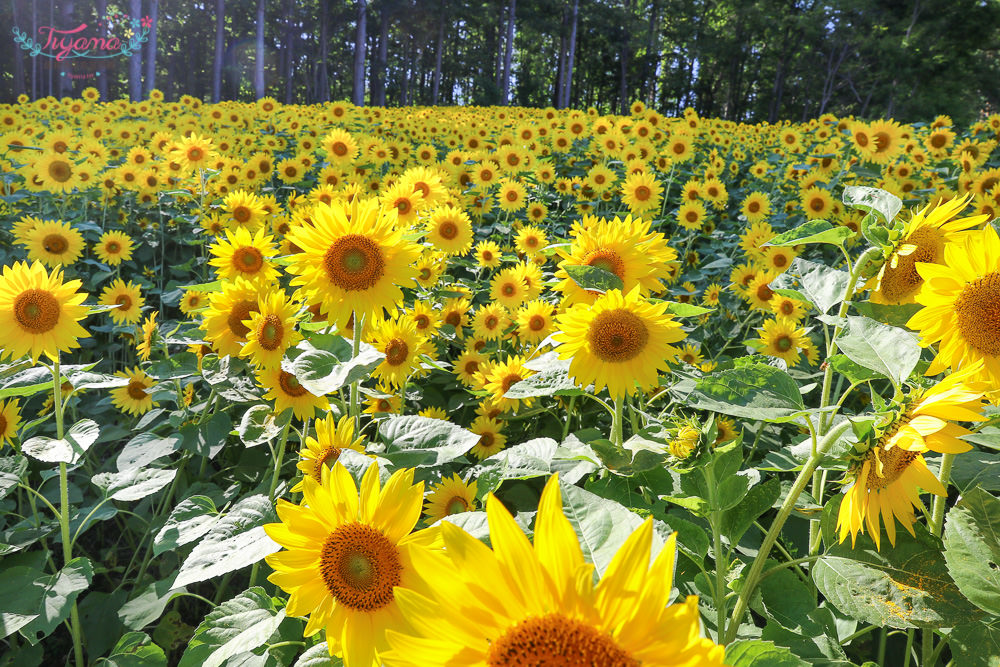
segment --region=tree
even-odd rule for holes
[[[256,99],[261,99],[266,95],[264,71],[265,51],[264,31],[265,33],[265,17],[266,13],[265,0],[258,0],[257,6],[256,27],[256,52],[254,76],[254,90]]]
[[[135,50],[130,58],[129,81],[129,91],[130,99],[134,102],[141,100],[143,95],[142,80],[142,49],[139,48]],[[141,0],[130,0],[130,5],[129,12],[131,17],[139,17],[142,13],[142,4]]]
[[[223,62],[225,51],[225,0],[216,0],[215,21],[215,46],[213,66],[212,91],[212,102],[219,102],[221,98]]]
[[[365,66],[367,9],[367,0],[357,0],[357,19],[354,52],[352,96],[352,102],[359,106],[364,105],[365,87],[364,80]]]

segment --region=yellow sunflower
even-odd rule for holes
[[[326,152],[328,161],[332,164],[342,167],[347,167],[351,164],[358,153],[358,146],[356,142],[349,132],[339,128],[335,128],[320,140],[320,144]]]
[[[497,303],[483,305],[477,310],[472,319],[473,335],[486,340],[497,340],[503,337],[504,331],[509,325],[511,321],[507,309]]]
[[[495,418],[485,415],[481,415],[474,420],[468,429],[481,437],[477,443],[469,452],[480,461],[493,455],[502,450],[506,444],[506,435],[502,434],[503,423]]]
[[[138,322],[141,316],[141,310],[145,302],[141,292],[140,286],[130,281],[126,284],[123,280],[117,279],[103,290],[98,302],[103,305],[117,305],[118,307],[108,312],[115,324],[134,324]]]
[[[103,234],[95,245],[94,250],[99,259],[110,266],[116,266],[130,259],[132,255],[133,246],[133,242],[127,235],[122,232],[116,231],[108,231]]]
[[[290,594],[286,610],[290,616],[310,616],[303,634],[308,637],[324,628],[330,654],[342,656],[347,667],[369,667],[381,661],[381,654],[387,650],[386,631],[408,629],[395,600],[400,591],[414,587],[426,591],[413,563],[414,556],[433,545],[438,533],[435,529],[411,533],[420,516],[424,483],[413,484],[413,469],[397,470],[382,488],[377,464],[369,467],[362,478],[360,492],[349,472],[340,463],[334,465],[319,484],[310,476],[303,479],[304,504],[296,505],[279,498],[276,510],[282,522],[265,525],[265,532],[286,550],[265,557],[268,564],[276,571],[267,579]]]
[[[232,281],[223,282],[222,291],[209,294],[209,305],[203,313],[200,327],[205,333],[205,337],[221,356],[229,355],[235,357],[239,356],[243,345],[250,330],[245,323],[253,312],[259,312],[260,287],[256,284],[239,277]]]
[[[418,300],[414,302],[412,309],[406,312],[406,316],[412,321],[418,333],[430,339],[437,331],[441,324],[438,312],[436,312],[430,303]]]
[[[677,357],[678,349],[670,344],[686,337],[680,326],[666,311],[666,303],[654,304],[647,302],[636,288],[624,295],[620,290],[610,290],[591,305],[578,304],[556,318],[558,331],[552,338],[562,344],[557,350],[561,359],[571,359],[569,373],[578,385],[585,387],[593,383],[595,393],[607,386],[612,397],[616,399],[658,386],[658,372],[668,369],[668,361]]]
[[[180,301],[179,306],[182,313],[189,317],[193,317],[196,312],[206,306],[209,301],[208,295],[201,291],[189,289],[185,291]]]
[[[223,201],[222,209],[229,215],[225,223],[228,228],[245,228],[251,231],[255,231],[262,227],[267,216],[266,210],[257,194],[243,190],[237,190],[226,195]]]
[[[53,152],[45,154],[34,162],[29,174],[38,179],[42,186],[47,190],[66,193],[70,192],[79,184],[79,178],[77,172],[77,165],[64,154],[53,151]]]
[[[447,255],[461,255],[469,251],[473,237],[472,225],[468,215],[462,209],[447,205],[434,208],[426,224],[427,240]]]
[[[763,354],[780,358],[790,365],[798,363],[800,356],[800,349],[805,348],[806,333],[804,329],[798,326],[796,321],[779,317],[771,320],[765,320],[761,329],[758,341],[761,346],[759,351]]]
[[[156,320],[159,312],[153,311],[141,325],[141,331],[142,335],[141,339],[136,345],[136,350],[139,357],[142,361],[148,361],[150,357],[155,336],[158,330]]]
[[[820,187],[811,187],[801,192],[799,201],[803,212],[808,220],[821,219],[830,215],[834,204],[830,191]]]
[[[621,186],[622,201],[629,209],[633,215],[640,215],[647,211],[658,209],[661,203],[661,195],[663,188],[652,174],[641,172],[630,173]]]
[[[838,515],[839,542],[843,542],[850,533],[854,545],[857,534],[866,528],[880,549],[880,515],[891,543],[895,545],[895,518],[913,536],[914,506],[920,505],[918,487],[940,496],[948,495],[946,489],[927,467],[922,455],[928,451],[950,454],[962,453],[971,450],[971,445],[960,438],[971,433],[955,421],[984,421],[982,397],[993,385],[975,380],[981,365],[977,363],[963,371],[952,374],[926,391],[915,390],[905,397],[896,416],[881,426],[879,439],[849,471],[854,483],[847,488]]]
[[[219,155],[215,152],[213,141],[209,138],[193,133],[177,142],[169,154],[170,159],[178,163],[188,170],[206,167],[217,159]]]
[[[329,402],[325,396],[317,396],[309,392],[298,380],[294,375],[283,370],[279,367],[261,369],[257,373],[257,380],[259,385],[267,390],[264,399],[273,399],[275,403],[275,412],[279,414],[290,408],[296,418],[303,421],[314,417],[316,408],[322,411],[329,411]]]
[[[347,415],[337,421],[333,414],[328,413],[325,418],[315,420],[316,437],[307,436],[300,452],[297,467],[305,477],[310,477],[318,483],[322,483],[323,477],[336,462],[344,449],[350,449],[364,454],[364,436],[355,438],[354,419]],[[301,492],[304,486],[304,478],[289,490],[293,492]]]
[[[498,362],[492,365],[484,372],[480,373],[483,388],[490,393],[493,403],[502,410],[517,410],[520,405],[528,406],[533,402],[533,398],[515,399],[505,397],[506,392],[516,383],[535,374],[535,371],[525,368],[524,364],[526,360],[521,356],[514,355],[503,362]]]
[[[978,215],[961,218],[956,218],[969,202],[969,196],[952,200],[934,207],[930,204],[917,213],[905,226],[902,239],[883,265],[872,283],[874,287],[870,301],[880,304],[898,304],[913,303],[923,283],[923,279],[917,269],[917,262],[941,264],[944,258],[945,246],[959,242],[968,234],[965,230],[980,225],[988,219],[988,215]]]
[[[147,390],[154,386],[155,380],[149,376],[137,366],[131,369],[115,372],[116,377],[128,378],[128,385],[114,388],[110,392],[113,405],[124,412],[137,416],[144,414],[153,408],[155,404],[151,395]]]
[[[249,357],[254,366],[261,368],[271,368],[280,366],[285,351],[302,339],[302,335],[295,329],[298,319],[299,304],[289,300],[284,291],[279,288],[267,294],[262,294],[258,299],[256,310],[250,312],[243,324],[247,329],[246,342],[238,354],[243,357]]]
[[[524,304],[517,312],[516,317],[518,338],[530,344],[536,344],[540,342],[552,332],[554,325],[555,306],[541,299],[535,299]]]
[[[515,268],[507,268],[497,273],[492,280],[490,286],[490,298],[494,301],[507,308],[514,309],[521,305],[527,298],[527,286],[519,271]]]
[[[401,286],[407,286],[416,275],[415,264],[421,253],[420,247],[404,239],[402,232],[395,224],[395,216],[380,208],[375,200],[355,200],[349,204],[319,205],[314,208],[311,224],[305,224],[291,231],[288,238],[304,251],[296,255],[287,270],[295,276],[291,284],[319,293],[322,299],[323,309],[332,319],[340,319],[350,313],[373,315],[395,308],[402,300]]]
[[[5,265],[0,280],[0,359],[17,359],[28,353],[36,363],[42,354],[54,359],[59,352],[79,347],[78,339],[90,335],[78,322],[88,315],[88,310],[82,303],[88,295],[75,291],[82,285],[79,280],[64,282],[61,270],[54,270],[50,275],[41,263],[37,261],[29,266],[27,262],[17,262],[12,265]]]
[[[519,252],[530,257],[534,256],[546,247],[548,243],[547,237],[544,231],[537,227],[528,225],[521,228],[518,232],[515,238],[515,246]]]
[[[585,561],[576,533],[562,511],[562,498],[557,476],[552,476],[543,491],[536,520],[533,546],[501,502],[491,494],[486,502],[492,549],[456,526],[443,521],[440,529],[446,552],[421,551],[413,554],[413,563],[426,584],[421,589],[414,586],[397,589],[395,598],[410,627],[389,628],[386,635],[393,650],[380,655],[388,667],[439,665],[644,665],[655,667],[678,665],[722,666],[725,649],[701,637],[697,596],[690,596],[682,603],[668,605],[676,553],[676,534],[671,535],[657,557],[651,560],[654,527],[650,517],[624,541],[598,583],[594,584],[594,566]]]
[[[27,234],[22,244],[26,246],[29,261],[40,261],[50,268],[70,265],[77,261],[84,248],[83,236],[69,224],[59,221],[39,221]]]
[[[240,227],[234,232],[225,229],[225,239],[219,239],[209,249],[213,257],[208,263],[216,269],[216,273],[219,278],[229,280],[239,276],[251,281],[269,283],[275,280],[280,273],[271,261],[277,253],[273,236],[267,235],[265,229],[260,227],[254,235],[246,227]]]
[[[431,353],[432,349],[426,338],[418,334],[412,321],[403,318],[387,320],[373,325],[370,342],[377,350],[385,355],[384,359],[375,369],[372,374],[376,379],[392,388],[404,386],[409,376],[419,368],[419,356]]]
[[[522,184],[516,181],[502,181],[499,185],[497,194],[498,204],[501,209],[508,212],[515,212],[524,208],[526,204],[526,189]]]
[[[704,205],[701,201],[689,201],[682,204],[677,211],[676,216],[678,224],[685,229],[692,231],[696,231],[700,230],[707,215],[707,211]]]
[[[501,251],[499,247],[495,242],[489,241],[482,241],[477,244],[475,250],[476,261],[482,266],[488,268],[494,268],[500,265],[501,261]]]
[[[469,386],[473,385],[476,374],[480,372],[482,365],[486,362],[487,358],[484,354],[471,349],[466,349],[454,360],[453,365],[454,372],[459,381],[464,385]]]
[[[427,495],[424,506],[424,514],[428,523],[434,523],[450,515],[476,510],[476,501],[477,483],[474,479],[464,483],[456,472],[450,478],[446,476],[442,478],[441,482],[433,484],[430,491]]]
[[[21,421],[20,408],[18,400],[10,400],[8,401],[0,401],[0,447],[13,440]]]

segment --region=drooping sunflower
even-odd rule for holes
[[[392,388],[397,388],[403,386],[411,374],[418,369],[420,356],[431,353],[432,347],[424,336],[419,335],[413,322],[406,318],[398,319],[394,318],[380,323],[376,323],[372,330],[370,342],[376,349],[384,354],[385,358],[375,369],[372,374],[376,379]]]
[[[244,321],[249,320],[251,313],[259,311],[258,301],[260,296],[260,289],[258,285],[239,277],[232,281],[223,283],[221,292],[214,292],[209,295],[209,305],[204,311],[200,327],[205,333],[206,338],[221,356],[229,355],[235,357],[239,356],[243,345],[250,330]]]
[[[144,414],[153,408],[155,404],[151,395],[147,390],[154,386],[155,381],[137,366],[133,368],[115,372],[116,377],[128,378],[128,385],[114,388],[110,392],[113,405],[124,412],[137,416]]]
[[[917,263],[916,268],[924,283],[915,300],[924,307],[907,322],[907,327],[919,331],[922,347],[938,342],[938,351],[927,372],[931,376],[949,367],[958,369],[982,360],[983,365],[978,378],[1000,386],[1000,239],[992,227],[988,226],[983,230],[969,233],[963,242],[945,245],[943,264]]]
[[[418,412],[418,416],[447,421],[449,420],[449,415],[446,409],[439,406],[429,406],[422,409]]]
[[[247,329],[245,344],[240,351],[240,356],[249,358],[257,368],[271,368],[279,366],[286,350],[303,338],[297,330],[299,304],[289,300],[284,291],[280,288],[259,296],[256,310],[250,312],[243,324]]]
[[[0,447],[9,442],[14,438],[21,421],[20,407],[17,399],[6,401],[0,401]]]
[[[456,335],[460,338],[464,337],[463,329],[468,323],[468,312],[470,308],[470,304],[469,300],[463,297],[457,297],[446,300],[442,306],[440,317],[442,324],[450,326],[454,328]]]
[[[141,323],[141,339],[136,344],[136,351],[139,357],[143,361],[148,361],[151,355],[153,342],[158,330],[156,320],[158,315],[158,311],[154,311]]]
[[[84,245],[82,235],[68,223],[51,220],[38,222],[26,235],[22,244],[26,246],[29,261],[40,261],[50,268],[70,265],[77,261],[83,251]]]
[[[421,551],[413,554],[415,567],[427,583],[428,594],[417,588],[397,589],[395,600],[412,629],[389,629],[386,634],[392,650],[380,655],[388,667],[440,665],[581,665],[666,667],[676,665],[722,666],[725,649],[701,637],[697,596],[690,596],[682,603],[668,605],[676,552],[676,534],[670,536],[652,564],[653,522],[649,518],[637,528],[617,551],[600,581],[594,585],[593,565],[585,562],[576,533],[564,514],[557,475],[552,477],[543,491],[536,520],[533,546],[501,503],[491,494],[486,502],[492,549],[451,523],[443,522],[440,529],[446,552]]]
[[[891,543],[895,545],[895,518],[912,535],[915,518],[913,507],[919,504],[918,487],[942,497],[947,494],[946,489],[927,467],[922,455],[928,451],[951,454],[963,453],[972,449],[971,445],[960,438],[971,433],[955,421],[984,421],[982,397],[993,385],[977,380],[982,365],[978,362],[964,370],[953,373],[926,391],[915,390],[906,396],[894,417],[881,427],[878,442],[865,452],[849,471],[854,483],[847,488],[838,515],[839,542],[843,542],[850,533],[854,545],[857,534],[865,528],[880,549],[880,515]]]
[[[444,205],[434,209],[426,224],[427,240],[447,255],[460,255],[466,253],[470,249],[473,236],[472,225],[468,215],[462,209],[449,205]]]
[[[279,498],[276,510],[282,522],[264,525],[266,533],[286,550],[267,556],[265,561],[276,571],[267,579],[290,594],[286,610],[292,616],[310,616],[303,634],[308,637],[324,628],[330,653],[342,656],[347,667],[370,667],[380,661],[381,654],[387,650],[386,632],[407,629],[395,599],[399,592],[412,587],[428,593],[414,566],[413,557],[434,544],[437,530],[412,531],[420,516],[424,483],[413,484],[413,469],[397,470],[382,488],[377,465],[369,466],[362,479],[359,491],[349,472],[337,462],[318,484],[311,476],[303,479],[304,503],[298,506]]]
[[[618,290],[611,290],[596,300],[593,305],[577,304],[557,317],[557,332],[552,339],[564,344],[556,349],[561,359],[571,358],[570,374],[583,388],[593,383],[596,393],[606,386],[615,399],[657,386],[659,371],[667,369],[669,361],[677,357],[678,349],[670,345],[686,337],[680,325],[666,314],[667,303],[654,304],[646,302],[637,287],[625,294]]]
[[[325,418],[315,420],[316,437],[307,436],[300,452],[297,467],[305,477],[310,477],[318,483],[322,483],[324,474],[336,463],[344,449],[350,449],[364,454],[364,436],[355,437],[354,419],[349,416],[344,416],[338,422],[333,415],[328,413]],[[293,492],[301,492],[304,485],[304,478],[289,490]]]
[[[279,414],[290,408],[296,418],[303,421],[314,417],[316,408],[322,411],[329,410],[329,400],[324,396],[316,396],[303,387],[294,375],[283,370],[279,367],[265,368],[257,371],[257,380],[259,385],[267,390],[265,394],[265,399],[272,399],[275,403],[275,412]]]
[[[225,229],[225,239],[219,239],[209,249],[213,257],[208,263],[214,267],[219,278],[229,280],[239,276],[258,283],[272,283],[280,274],[271,260],[277,253],[273,236],[267,235],[264,228],[259,228],[254,235],[245,227],[240,227],[234,232]]]
[[[476,510],[476,501],[477,483],[474,479],[464,483],[456,472],[450,477],[444,476],[441,481],[432,485],[431,490],[427,495],[424,506],[424,514],[428,523],[433,523],[451,515]]]
[[[760,353],[780,358],[790,365],[798,363],[800,356],[800,350],[805,347],[806,334],[804,329],[800,327],[796,321],[779,317],[774,319],[765,320],[760,331],[759,342],[761,346]]]
[[[0,359],[17,359],[28,353],[36,363],[42,354],[54,359],[59,352],[79,347],[78,339],[90,335],[78,322],[88,315],[88,309],[82,304],[87,294],[75,291],[82,285],[80,280],[64,282],[61,270],[54,270],[50,275],[39,261],[31,264],[20,262],[4,266],[0,282]]]
[[[108,231],[103,234],[94,246],[94,250],[99,259],[110,266],[116,266],[130,259],[132,255],[133,245],[133,241],[127,235],[122,232],[116,231]]]
[[[141,310],[145,302],[144,298],[141,294],[140,286],[130,281],[126,284],[123,280],[117,279],[103,290],[98,302],[103,305],[117,305],[118,307],[107,312],[116,324],[135,324],[141,318]]]
[[[967,195],[934,207],[930,204],[917,213],[905,226],[902,239],[883,265],[871,284],[874,288],[870,301],[881,304],[898,304],[913,303],[924,281],[917,269],[917,262],[936,264],[942,263],[946,246],[960,242],[967,234],[966,230],[981,224],[988,219],[988,215],[977,215],[961,218],[956,218],[969,202]]]
[[[376,201],[356,199],[349,204],[319,205],[314,208],[311,224],[305,224],[291,231],[288,238],[304,252],[298,254],[287,270],[296,276],[291,283],[318,294],[322,300],[324,311],[333,319],[340,319],[350,313],[373,315],[392,309],[402,301],[401,287],[409,284],[416,274],[414,265],[421,253],[420,247],[404,239],[402,231],[395,225],[395,216],[380,207]]]

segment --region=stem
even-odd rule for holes
[[[887,644],[888,632],[886,628],[882,627],[880,630],[877,654],[877,661],[879,665],[884,665],[885,663],[886,648]]]
[[[791,513],[799,496],[811,479],[812,474],[825,452],[850,425],[849,420],[844,420],[832,428],[823,438],[814,454],[810,456],[797,477],[793,486],[781,507],[778,514],[764,538],[761,546],[752,564],[731,616],[723,644],[728,644],[735,639],[741,620],[747,609],[750,597],[758,583],[766,560],[784,525]]]
[[[712,531],[714,556],[716,562],[715,585],[713,590],[717,615],[717,638],[723,637],[726,630],[727,601],[724,593],[726,575],[728,567],[728,557],[724,557],[723,552],[721,530],[722,513],[719,507],[719,500],[717,496],[718,485],[715,478],[713,465],[707,465],[703,469],[711,507],[710,522]]]
[[[907,630],[907,639],[903,667],[909,667],[911,659],[914,639],[915,634],[913,629],[911,628]]]
[[[614,416],[612,426],[612,443],[618,448],[623,447],[623,411],[624,397],[616,397],[614,400]]]
[[[350,414],[355,422],[355,432],[360,433],[361,429],[359,403],[359,386],[360,380],[356,380],[351,383],[350,392]],[[359,355],[362,329],[364,324],[364,314],[359,318],[356,310],[353,315],[354,322],[353,327],[353,336],[352,359],[356,358]]]
[[[571,395],[569,399],[567,410],[563,427],[561,440],[565,441],[568,436],[572,416],[576,400],[576,395]]]
[[[936,536],[940,537],[943,527],[944,511],[947,500],[947,495],[943,496],[935,496],[932,503],[932,508],[930,528],[931,532]],[[955,455],[948,453],[942,455],[939,479],[946,492]]]
[[[285,451],[291,423],[291,414],[286,422],[281,433],[273,472],[268,491],[268,498],[272,497],[280,476],[280,472]]]

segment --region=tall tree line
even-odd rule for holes
[[[57,63],[41,56],[32,58],[15,46],[12,32],[0,38],[0,101],[10,102],[23,93],[31,97],[72,95],[93,84],[105,98],[143,98],[155,87],[172,100],[186,93],[208,100],[252,100],[268,95],[284,102],[312,103],[340,99],[377,106],[447,104],[595,107],[604,112],[624,112],[636,99],[669,115],[691,106],[702,115],[741,121],[800,120],[828,112],[919,120],[944,112],[963,122],[1000,106],[1000,2],[986,0],[472,0],[119,0],[120,9],[156,19],[146,44],[130,58]],[[91,23],[109,1],[0,0],[0,22],[36,35],[39,26]]]

